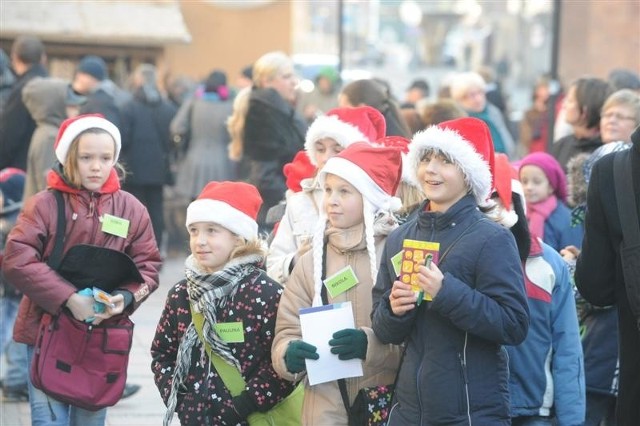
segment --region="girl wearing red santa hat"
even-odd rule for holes
[[[164,310],[158,323],[151,350],[153,360],[152,367],[156,384],[167,407],[164,424],[169,425],[176,411],[182,425],[222,424],[227,425],[256,421],[255,417],[269,410],[293,391],[294,385],[278,377],[272,367],[270,354],[275,326],[276,314],[283,288],[262,271],[266,253],[266,245],[258,236],[257,214],[263,202],[258,190],[252,185],[240,182],[209,182],[195,201],[187,207],[186,224],[192,254],[185,260],[185,278],[169,290]],[[299,414],[297,419],[277,418],[276,423],[280,425],[299,424]],[[229,390],[235,382],[240,382],[241,392],[237,393]],[[241,324],[236,333],[226,332],[233,324]]]
[[[32,359],[40,320],[44,313],[54,314],[66,307],[77,320],[92,321],[96,324],[113,316],[132,313],[158,287],[158,275],[161,262],[147,210],[134,196],[120,189],[117,162],[121,146],[120,133],[116,126],[98,114],[78,116],[65,120],[60,127],[55,144],[55,153],[58,163],[47,174],[48,191],[41,191],[26,201],[23,212],[8,237],[3,269],[6,278],[24,293],[14,331],[14,340],[28,345],[28,357]],[[143,282],[124,282],[114,291],[104,313],[94,313],[94,298],[76,293],[77,289],[48,265],[46,261],[52,254],[57,228],[57,206],[54,191],[60,192],[63,197],[66,226],[63,249],[63,254],[77,244],[87,244],[122,251],[132,258],[143,278]],[[32,421],[36,424],[64,425],[68,424],[103,425],[106,417],[106,408],[94,412],[57,401],[29,383],[29,396]],[[118,230],[102,225],[105,215],[111,215],[120,225]]]
[[[395,196],[401,177],[401,151],[392,147],[374,146],[365,142],[356,142],[329,160],[319,173],[319,183],[324,191],[323,205],[312,241],[312,250],[304,254],[294,267],[278,309],[275,338],[272,349],[272,359],[275,371],[286,380],[297,381],[306,376],[306,360],[329,356],[343,361],[355,359],[362,360],[363,376],[346,378],[343,386],[336,380],[312,385],[305,379],[305,397],[301,424],[310,425],[317,424],[348,425],[349,420],[345,405],[347,400],[351,406],[360,388],[392,383],[399,361],[398,347],[381,343],[371,329],[371,293],[377,271],[378,259],[388,233],[397,225],[391,213],[399,208],[402,203]],[[349,301],[353,309],[355,328],[346,328],[335,332],[327,343],[332,353],[319,355],[317,347],[303,340],[301,331],[299,309]],[[346,270],[350,272],[347,286],[328,292],[324,283]]]
[[[419,208],[418,214],[388,236],[373,294],[372,328],[382,343],[405,344],[406,350],[399,373],[388,425],[425,424],[476,424],[509,425],[508,358],[502,345],[516,345],[526,337],[529,319],[522,269],[515,242],[509,230],[487,219],[481,210],[489,209],[494,163],[493,145],[487,125],[477,118],[462,118],[441,123],[415,135],[410,145],[407,164],[413,181],[422,187],[427,198]],[[417,284],[430,300],[399,280],[393,260],[402,251],[405,239],[440,243],[438,255],[430,265],[418,267]]]
[[[311,237],[316,226],[322,201],[323,191],[316,178],[312,176],[300,181],[301,191],[293,193],[287,192],[287,201],[285,213],[280,221],[271,244],[267,264],[268,275],[285,286],[294,265],[301,256],[311,248]],[[306,135],[304,155],[315,169],[313,175],[325,165],[328,160],[355,142],[372,142],[384,136],[386,127],[384,117],[376,109],[366,106],[352,108],[336,108],[317,118],[310,126]],[[288,183],[297,181],[291,178],[300,168],[287,167],[283,168]]]

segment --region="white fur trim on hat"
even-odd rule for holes
[[[416,133],[409,147],[409,152],[406,165],[409,170],[412,183],[422,188],[417,176],[418,167],[423,153],[429,149],[435,149],[447,154],[459,167],[476,200],[479,205],[485,205],[490,195],[492,180],[489,165],[483,157],[456,131],[432,126],[423,131]]]
[[[61,136],[56,145],[55,151],[56,157],[61,164],[65,163],[68,151],[71,144],[78,135],[87,130],[93,128],[103,129],[111,135],[115,142],[115,150],[114,163],[117,162],[121,148],[121,137],[119,129],[111,122],[102,117],[92,116],[88,116],[76,120],[69,124]]]
[[[340,157],[332,157],[321,170],[319,176],[319,181],[322,188],[327,172],[340,177],[348,182],[352,185],[371,203],[375,210],[374,214],[380,211],[396,211],[400,209],[402,205],[401,200],[394,196],[389,195],[362,169],[350,161]]]
[[[190,204],[187,209],[186,220],[186,226],[188,227],[192,224],[198,222],[211,222],[216,223],[226,228],[232,232],[248,240],[252,240],[258,238],[258,226],[255,220],[241,211],[224,202],[210,199],[197,199]]]
[[[310,160],[313,165],[317,166],[315,142],[326,138],[330,138],[334,140],[344,148],[355,142],[370,142],[368,138],[354,125],[347,123],[332,115],[325,115],[315,119],[308,129],[305,140],[305,149],[308,154]]]

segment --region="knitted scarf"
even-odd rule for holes
[[[544,240],[544,226],[546,220],[556,208],[558,204],[558,200],[555,195],[551,195],[545,200],[534,204],[527,203],[527,210],[526,215],[529,222],[529,228],[531,235]]]
[[[215,331],[217,309],[223,309],[229,301],[233,299],[241,283],[251,279],[260,272],[259,266],[264,259],[258,255],[249,255],[237,258],[227,263],[223,269],[211,274],[202,273],[192,255],[185,260],[185,272],[189,301],[192,309],[203,314],[204,318],[203,331],[204,339],[211,349],[231,365],[240,370],[240,365],[228,346]],[[167,411],[163,422],[165,426],[170,424],[177,404],[177,398],[180,388],[184,389],[184,382],[187,376],[191,363],[192,351],[199,338],[193,322],[191,322],[181,340],[179,345],[170,393],[167,403]]]

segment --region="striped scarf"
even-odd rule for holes
[[[206,274],[201,272],[192,255],[185,260],[185,273],[190,304],[192,309],[203,314],[204,318],[203,331],[204,339],[211,349],[231,365],[240,370],[240,365],[227,344],[220,337],[215,330],[217,310],[225,307],[229,301],[233,299],[241,283],[260,273],[259,265],[263,262],[263,257],[258,255],[249,255],[234,259],[226,264],[223,269],[212,274]],[[191,365],[192,350],[199,338],[193,322],[191,322],[181,340],[178,350],[171,388],[171,392],[167,402],[167,410],[163,424],[166,426],[170,424],[177,404],[177,397],[180,390],[185,388],[184,383]]]

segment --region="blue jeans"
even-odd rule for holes
[[[12,338],[14,325],[20,301],[20,298],[12,297],[1,297],[0,302],[0,362],[2,366],[3,386],[11,388],[15,388],[23,386],[27,384],[28,369],[26,345],[15,342]]]
[[[31,412],[32,426],[104,426],[106,418],[106,408],[94,412],[82,409],[75,406],[57,401],[40,390],[34,387],[29,379],[29,400]],[[27,346],[28,360],[30,365],[34,350],[34,346]]]

